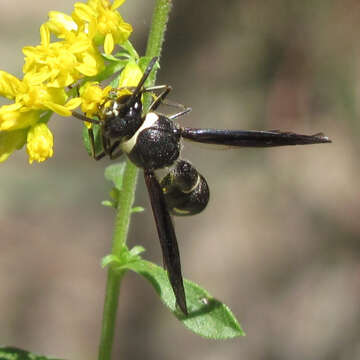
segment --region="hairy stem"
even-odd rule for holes
[[[126,271],[115,271],[110,265],[108,271],[103,316],[102,329],[98,360],[110,360],[115,330],[115,325],[121,281]],[[131,211],[134,201],[138,169],[128,161],[125,170],[123,180],[123,189],[118,200],[118,206],[114,229],[111,254],[119,256],[126,241],[130,222]]]
[[[138,169],[128,160],[126,164],[123,180],[123,189],[118,200],[118,206],[114,229],[112,244],[112,255],[120,256],[122,248],[126,243],[130,223],[131,211],[134,202],[136,185],[137,181]],[[125,272],[115,271],[110,265],[108,270],[106,290],[103,314],[102,329],[98,360],[110,360],[115,331],[115,325],[121,281]],[[165,32],[171,6],[171,0],[157,0],[155,6],[145,55],[149,57],[160,56]],[[151,74],[146,83],[147,87],[155,84],[156,76],[156,70]],[[144,109],[148,109],[151,99],[149,95],[144,102]]]

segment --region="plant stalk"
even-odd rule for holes
[[[131,211],[134,202],[138,171],[137,167],[128,160],[127,161],[123,179],[123,188],[119,195],[117,212],[116,217],[112,242],[112,255],[121,256],[121,251],[126,244],[127,237],[130,223]],[[108,271],[105,297],[103,315],[102,329],[100,342],[98,360],[111,360],[111,355],[115,332],[115,326],[121,282],[126,271],[119,272],[114,270],[110,265]],[[145,56],[152,58],[156,56],[160,57],[164,37],[171,7],[171,0],[157,0],[155,6],[152,19]],[[151,86],[155,84],[156,76],[156,70],[154,70],[147,80],[146,85]],[[147,96],[143,104],[145,111],[150,106],[151,96]]]

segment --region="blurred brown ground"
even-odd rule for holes
[[[204,213],[195,217],[175,219],[185,276],[202,285],[232,308],[248,334],[245,338],[219,342],[199,338],[186,330],[163,307],[148,284],[133,274],[127,275],[122,287],[114,359],[182,359],[313,360],[332,359],[351,360],[360,358],[360,276],[359,163],[360,31],[360,3],[354,0],[310,1],[281,0],[217,1],[175,0],[166,38],[158,82],[173,85],[172,99],[192,107],[194,112],[179,121],[192,126],[249,129],[279,129],[309,133],[324,132],[335,141],[330,145],[274,149],[216,151],[186,143],[184,157],[190,159],[207,179],[211,187],[211,202]],[[112,211],[99,205],[110,189],[103,179],[103,171],[108,161],[94,162],[87,155],[81,144],[81,124],[70,118],[56,118],[49,124],[55,135],[55,156],[44,164],[28,165],[25,151],[16,152],[0,169],[0,342],[67,359],[90,360],[97,358],[106,272],[100,268],[100,259],[109,252],[113,222]],[[22,63],[21,47],[39,43],[39,25],[46,20],[48,10],[71,12],[73,1],[2,1],[0,5],[0,68],[20,76]],[[129,244],[140,244],[147,248],[146,257],[161,264],[161,253],[143,181],[140,176],[136,204],[146,206],[146,213],[133,215]],[[143,51],[154,1],[127,0],[121,13],[135,28],[132,39],[139,51]]]

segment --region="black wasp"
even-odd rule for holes
[[[143,87],[157,60],[156,56],[151,61],[145,71],[138,85],[130,95],[126,95],[109,100],[106,106],[100,107],[98,116],[99,120],[90,119],[74,111],[73,115],[80,120],[100,124],[103,150],[100,154],[95,154],[95,144],[93,132],[89,130],[90,140],[92,145],[93,157],[98,160],[108,155],[112,160],[125,153],[136,166],[143,169],[163,254],[164,265],[168,272],[169,279],[176,298],[176,302],[184,314],[188,314],[182,276],[179,251],[175,232],[170,214],[181,216],[193,215],[202,211],[207,205],[209,198],[209,189],[205,178],[187,161],[180,158],[181,145],[182,139],[203,143],[214,144],[236,147],[269,147],[293,145],[302,145],[332,142],[321,133],[313,135],[303,135],[290,132],[272,131],[256,131],[207,129],[187,128],[173,122],[173,120],[189,112],[190,108],[184,108],[179,112],[170,116],[165,116],[155,111],[162,104],[171,90],[170,86],[164,85],[147,88]],[[158,91],[159,95],[155,97],[147,113],[142,113],[143,108],[141,98],[144,93]],[[167,174],[159,181],[154,173],[162,168]]]

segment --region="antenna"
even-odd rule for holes
[[[127,103],[130,104],[134,101],[134,100],[139,94],[145,82],[149,76],[154,66],[158,59],[158,57],[153,57],[152,59],[145,70],[145,71],[142,77]]]

